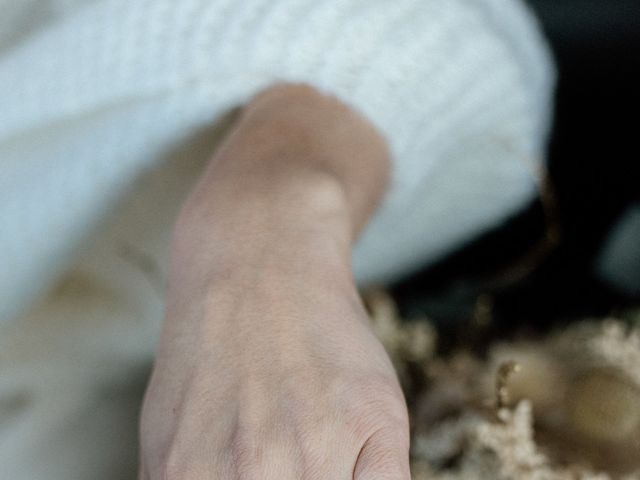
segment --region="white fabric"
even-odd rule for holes
[[[170,229],[181,200],[215,147],[224,116],[264,87],[279,81],[303,81],[335,95],[368,117],[389,140],[394,162],[392,189],[356,247],[353,268],[360,283],[385,282],[429,262],[499,222],[531,199],[535,191],[535,168],[543,160],[553,74],[548,52],[530,13],[518,0],[50,0],[0,0],[0,248],[4,259],[0,275],[0,353],[10,367],[0,377],[0,427],[0,469],[6,468],[12,479],[125,478],[113,471],[131,471],[131,444],[111,440],[131,431],[130,411],[117,406],[132,388],[151,359],[162,311],[162,292]],[[121,392],[109,403],[103,392]],[[87,414],[80,425],[74,412]],[[97,455],[98,445],[111,452]]]

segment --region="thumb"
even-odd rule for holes
[[[411,480],[409,465],[409,434],[408,429],[397,428],[399,429],[381,429],[377,431],[366,441],[361,450],[354,469],[353,480]]]

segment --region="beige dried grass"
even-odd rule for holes
[[[481,359],[465,351],[456,352],[443,359],[437,355],[437,332],[426,318],[407,322],[400,319],[392,297],[380,290],[365,293],[365,302],[369,308],[374,328],[397,368],[409,403],[412,422],[412,471],[414,480],[640,480],[640,330],[629,322],[611,319],[584,321],[539,340],[493,343],[487,359]]]

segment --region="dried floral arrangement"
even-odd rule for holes
[[[438,354],[438,334],[428,319],[406,321],[400,320],[393,299],[383,291],[377,290],[364,293],[374,328],[388,351],[400,376],[410,409],[412,425],[412,471],[414,480],[640,480],[640,319],[626,321],[610,319],[580,322],[540,339],[523,341],[494,342],[483,359],[465,350],[450,353],[445,357]]]

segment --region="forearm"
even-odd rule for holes
[[[334,99],[323,96],[308,87],[281,86],[261,94],[246,107],[236,126],[216,154],[183,210],[176,232],[176,249],[183,269],[202,269],[202,274],[219,276],[232,271],[260,270],[268,267],[302,271],[349,270],[352,244],[380,201],[387,181],[389,161],[384,141],[368,122]],[[194,261],[185,262],[190,255]]]

